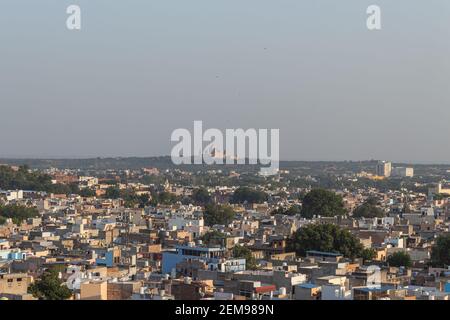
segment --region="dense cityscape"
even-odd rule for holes
[[[115,158],[76,160],[26,160],[2,159],[0,167],[0,300],[350,300],[448,300],[450,296],[450,165],[396,164],[388,161],[334,162],[281,162],[278,175],[261,176],[256,165],[196,166],[174,166],[167,157],[154,158]]]

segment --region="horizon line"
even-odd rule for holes
[[[16,157],[12,156],[0,157],[0,165],[2,161],[11,161],[18,160],[23,161],[32,160],[43,161],[48,160],[52,161],[63,160],[74,160],[115,159],[128,159],[135,158],[139,159],[160,158],[170,158],[170,155],[138,156],[132,156],[129,155],[125,156],[83,156],[79,157],[73,156],[51,156],[47,157],[33,156],[20,156]],[[317,160],[285,159],[280,159],[279,162],[335,162],[333,163],[340,162],[375,162],[384,160],[396,164],[423,165],[450,165],[450,162],[432,161],[400,161],[384,159],[363,159],[355,160],[351,159],[339,160]]]

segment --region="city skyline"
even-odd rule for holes
[[[125,159],[129,158],[148,159],[163,157],[170,158],[170,155],[164,154],[159,155],[141,156],[126,155],[124,156],[113,156],[115,155],[107,156],[86,156],[82,157],[78,156],[65,156],[67,157],[59,156],[38,157],[30,156],[0,156],[0,160],[59,160],[79,160],[102,159]],[[332,163],[334,162],[338,163],[345,162],[365,162],[388,161],[394,164],[417,165],[450,165],[450,159],[448,163],[436,161],[438,162],[416,161],[415,162],[409,161],[395,161],[391,159],[344,159],[342,160],[326,159],[327,160],[319,159],[306,160],[302,159],[285,159],[281,158],[279,162],[308,162],[312,163],[319,162],[328,162]],[[219,166],[222,164],[211,164],[214,166]],[[209,164],[203,163],[199,165],[207,165]],[[253,165],[247,163],[244,165]]]

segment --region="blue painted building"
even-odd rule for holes
[[[450,282],[447,282],[444,286],[444,292],[449,293],[450,293]]]
[[[107,249],[95,249],[94,251],[97,256],[96,260],[95,260],[97,265],[100,265],[108,267],[112,267],[120,262],[120,250],[116,248],[109,248]]]
[[[203,247],[197,246],[188,245],[184,246],[177,246],[175,250],[169,251],[164,251],[162,255],[162,273],[170,274],[175,271],[177,264],[183,261],[188,259],[201,261],[206,263],[210,266],[218,265],[223,258],[224,260],[225,248],[215,247]]]
[[[9,250],[0,250],[0,260],[9,260],[7,261],[14,260],[25,260],[26,256],[26,253],[22,252],[19,251],[21,250],[13,250],[7,249]]]

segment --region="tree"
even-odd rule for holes
[[[411,258],[409,254],[405,252],[400,251],[394,253],[387,258],[387,262],[389,266],[398,267],[404,267],[409,268],[412,266],[412,262]]]
[[[64,184],[58,183],[57,184],[53,184],[46,189],[47,192],[57,194],[64,194],[68,195],[73,194],[80,194],[80,191],[77,183]]]
[[[268,199],[266,192],[250,189],[252,188],[245,187],[241,187],[237,189],[236,189],[233,195],[232,200],[233,203],[239,203],[241,204],[246,202],[249,203],[262,203]]]
[[[96,193],[93,189],[89,188],[85,188],[81,189],[78,193],[81,197],[92,197],[96,196]]]
[[[316,215],[327,217],[337,216],[347,214],[343,204],[343,200],[341,196],[336,194],[333,192],[323,189],[315,189],[306,194],[303,200],[302,206],[301,215],[306,218],[311,218]]]
[[[361,217],[368,218],[383,217],[385,216],[385,212],[377,206],[377,200],[374,198],[369,198],[361,205],[356,208],[353,213],[353,217],[358,218],[363,218]]]
[[[104,197],[108,199],[116,199],[120,198],[121,194],[120,189],[116,187],[112,186],[106,189],[105,195]]]
[[[143,208],[149,204],[150,202],[150,196],[147,194],[143,194],[137,195],[134,191],[130,190],[125,190],[120,192],[120,196],[124,201],[124,206],[127,208],[137,208],[135,207]]]
[[[271,212],[271,215],[280,214],[284,215],[293,216],[301,213],[301,208],[297,205],[293,205],[288,208],[287,209],[282,207],[276,209]]]
[[[58,271],[55,269],[50,269],[45,271],[40,280],[38,280],[30,286],[29,291],[31,293],[37,298],[41,300],[65,300],[71,297],[72,293],[70,289],[58,278]]]
[[[362,250],[360,255],[363,260],[363,262],[371,261],[372,260],[376,257],[376,253],[375,249],[371,248],[366,248]]]
[[[10,167],[6,166],[0,166],[0,189],[4,189],[8,190],[15,189],[27,190],[44,191],[49,193],[64,194],[79,193],[78,185],[75,183],[70,184],[52,183],[52,179],[50,175],[40,173],[35,171],[31,171],[28,166],[21,166],[18,170],[14,170]]]
[[[223,241],[226,237],[223,233],[219,231],[214,230],[204,234],[201,238],[204,244],[209,245],[222,245]]]
[[[7,218],[11,218],[14,224],[21,224],[24,220],[38,216],[39,214],[37,209],[33,207],[29,207],[18,205],[7,205],[3,206],[0,206],[0,217]]]
[[[6,166],[0,166],[0,189],[19,189],[28,190],[45,191],[49,191],[52,186],[52,180],[50,176],[45,174],[41,174],[36,172],[31,172],[27,166],[21,166],[18,170],[14,170],[10,167]]]
[[[157,197],[156,198],[157,203],[167,205],[176,203],[179,199],[177,196],[171,193],[167,192],[164,191],[164,192],[159,193]]]
[[[137,197],[138,206],[141,208],[143,208],[148,205],[149,205],[150,201],[150,195],[148,194],[142,194],[138,196]]]
[[[249,270],[256,270],[258,267],[256,261],[256,260],[253,256],[251,250],[243,246],[237,245],[233,247],[233,257],[238,258],[245,259],[246,261],[246,269]]]
[[[230,206],[224,205],[211,204],[206,206],[204,214],[205,224],[211,226],[217,224],[223,225],[227,225],[231,223],[235,216],[235,214],[233,210]]]
[[[438,266],[442,267],[449,266],[450,264],[450,234],[444,234],[446,235],[441,235],[437,238],[435,243],[432,248],[431,255],[431,262],[433,266]]]
[[[205,205],[211,202],[211,197],[207,189],[206,189],[202,187],[194,190],[192,196],[194,203],[202,205]]]
[[[347,230],[341,228],[333,224],[311,224],[300,228],[295,232],[289,242],[289,247],[301,256],[305,256],[307,251],[314,250],[328,252],[339,253],[349,258],[354,258],[361,257],[363,249],[363,246],[357,238]]]

